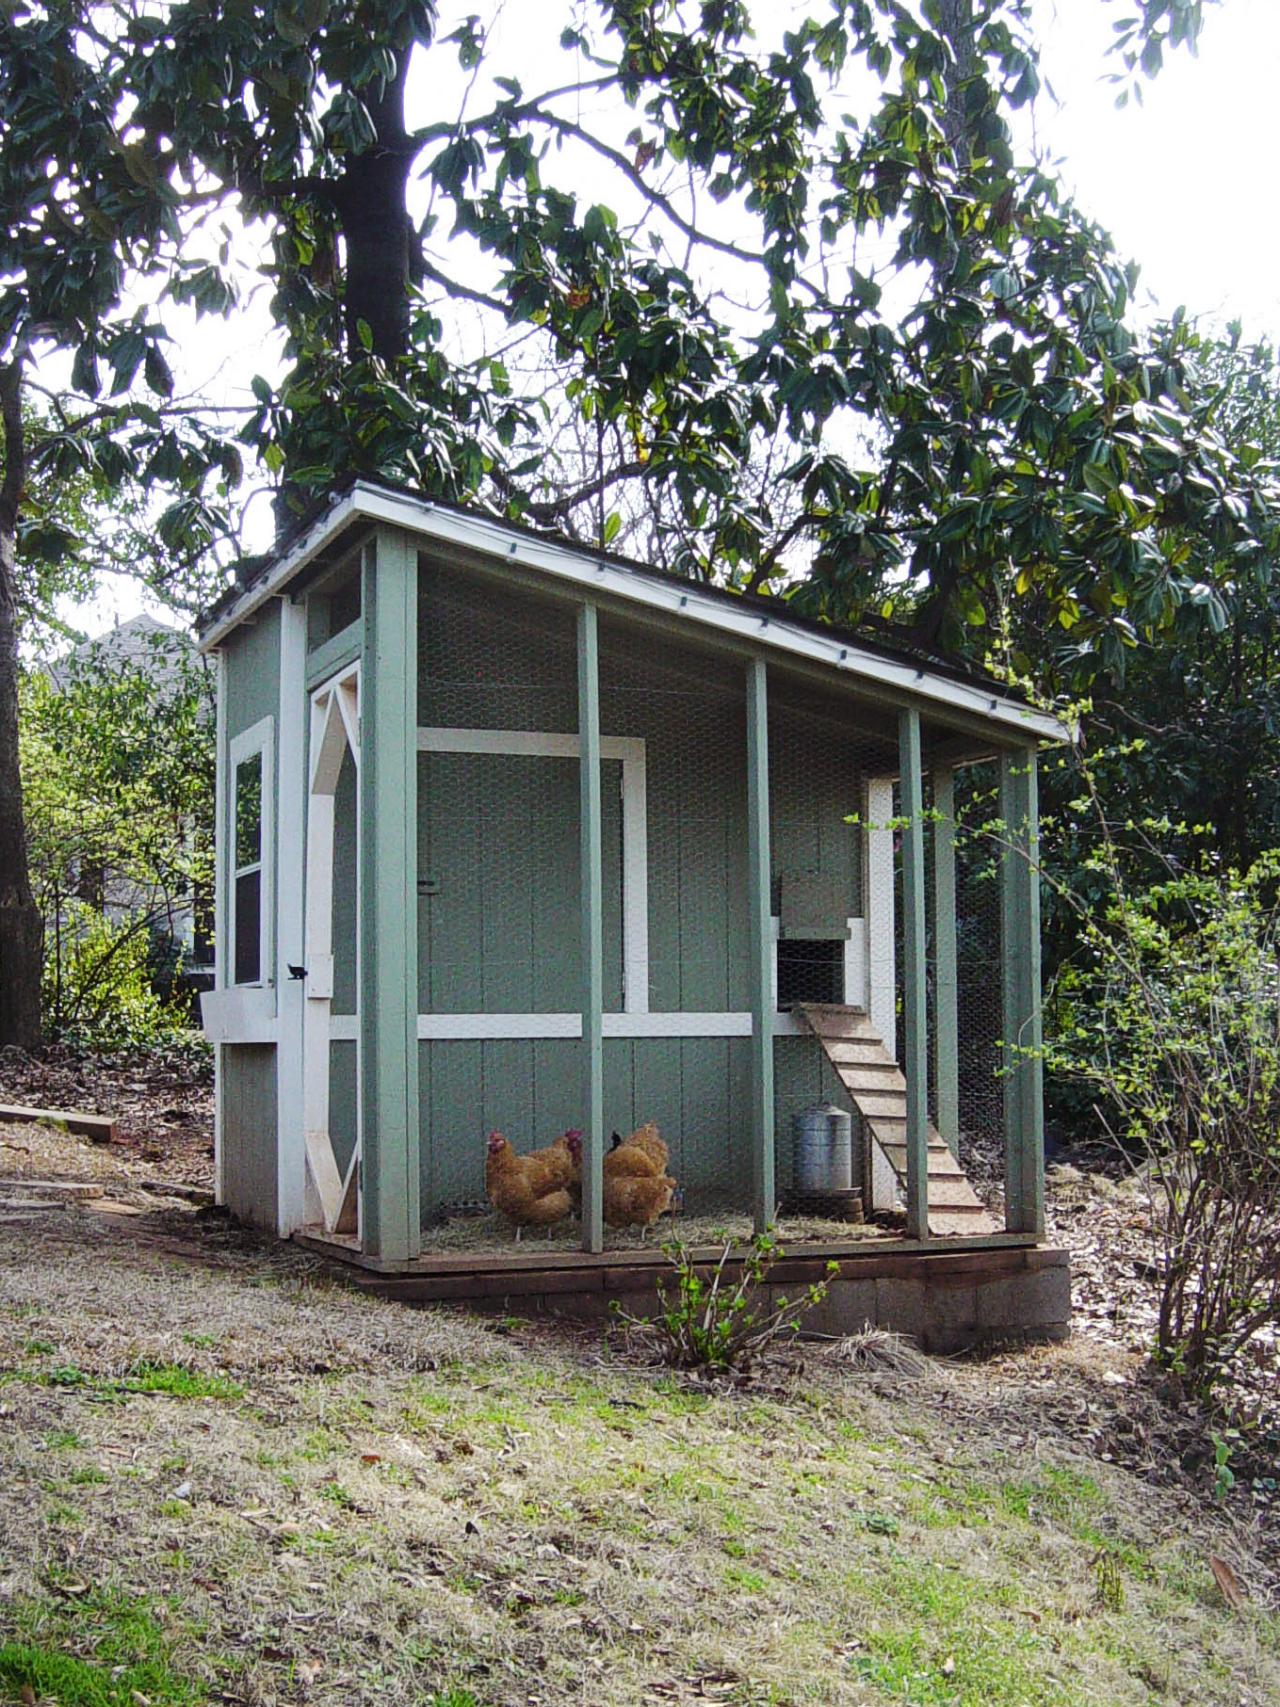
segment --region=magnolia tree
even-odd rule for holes
[[[1246,564],[1269,549],[1275,503],[1269,471],[1243,460],[1186,388],[1183,328],[1148,340],[1125,327],[1131,276],[1045,172],[1014,159],[1008,117],[1039,89],[1028,0],[833,0],[787,29],[736,0],[603,0],[565,8],[562,29],[504,41],[500,17],[449,19],[429,0],[14,0],[0,8],[0,385],[5,430],[0,505],[0,1040],[38,1034],[39,921],[27,873],[17,755],[16,600],[30,475],[83,475],[151,495],[161,576],[185,585],[234,526],[245,461],[268,472],[285,516],[341,474],[371,473],[607,543],[638,496],[679,567],[743,587],[783,586],[817,613],[881,623],[924,645],[983,630],[1013,596],[1035,597],[1090,657],[1109,658],[1207,573],[1202,537]],[[257,376],[243,408],[177,398],[173,355],[198,316],[229,316],[265,284],[279,367]],[[1121,77],[1151,73],[1167,45],[1194,44],[1202,9],[1183,0],[1148,0],[1118,34]],[[583,428],[588,455],[547,456],[547,410],[568,405]],[[52,430],[28,447],[22,398],[36,384],[52,392]],[[758,479],[760,456],[773,456],[778,481]]]

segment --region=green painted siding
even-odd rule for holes
[[[264,606],[253,621],[234,630],[225,643],[226,663],[226,689],[225,710],[227,735],[230,740],[266,716],[278,717],[279,695],[280,624],[278,605],[273,601]]]
[[[578,768],[577,759],[501,755],[421,753],[418,760],[419,876],[432,890],[418,895],[419,1011],[426,1013],[513,1012],[576,1012],[580,1001],[579,933]],[[603,763],[605,1007],[617,1009],[622,1003],[622,906],[621,763]]]
[[[222,1158],[224,1199],[231,1212],[245,1222],[274,1231],[277,1217],[277,1090],[275,1045],[225,1045],[222,1050],[221,1085],[222,1107]]]
[[[344,1040],[330,1043],[330,1132],[335,1159],[340,1173],[345,1173],[355,1147],[357,1132],[357,1047],[354,1041]]]

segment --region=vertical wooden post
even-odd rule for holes
[[[770,808],[767,667],[762,659],[752,659],[746,666],[748,800],[748,878],[750,913],[750,974],[752,1086],[751,1121],[754,1225],[761,1234],[774,1222],[776,1210],[772,940]]]
[[[382,527],[365,556],[362,574],[362,653],[360,738],[359,943],[361,1136],[361,1231],[364,1251],[388,1262],[403,1262],[418,1256],[421,1246],[417,1013],[417,665],[418,571],[416,546],[408,535]]]
[[[1037,761],[1034,748],[1001,755],[1001,812],[1007,844],[1002,860],[1002,964],[1006,1173],[1006,1230],[1044,1237],[1044,1182],[1038,799]]]
[[[921,1240],[928,1237],[928,1070],[923,799],[919,712],[913,708],[899,713],[899,738],[903,879],[904,1022],[903,1068],[906,1080],[906,1108],[907,1236]]]
[[[597,613],[594,605],[584,604],[578,611],[577,636],[580,767],[580,822],[583,1102],[582,1232],[584,1251],[599,1252],[603,1245],[603,904],[599,686]]]
[[[936,1034],[933,1066],[938,1130],[954,1154],[958,1153],[959,1125],[958,1001],[954,795],[955,772],[951,766],[938,766],[933,772],[933,805],[936,816],[933,827],[934,885],[935,991]]]

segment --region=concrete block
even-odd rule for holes
[[[1025,1270],[1021,1275],[998,1277],[977,1286],[977,1326],[984,1338],[996,1337],[1003,1333],[1034,1332],[1056,1328],[1065,1331],[1069,1326],[1071,1309],[1069,1267],[1056,1266]]]
[[[922,1348],[931,1353],[945,1355],[973,1346],[978,1330],[977,1299],[978,1289],[970,1275],[937,1281],[927,1289],[924,1327],[919,1337]]]
[[[802,1320],[802,1332],[839,1337],[860,1332],[868,1325],[874,1325],[876,1314],[876,1283],[869,1279],[853,1280],[837,1279],[830,1284],[827,1297],[822,1303],[805,1311]],[[780,1287],[772,1290],[793,1299],[799,1289]]]
[[[923,1341],[927,1334],[929,1319],[929,1290],[923,1278],[901,1278],[894,1276],[876,1278],[876,1326]]]

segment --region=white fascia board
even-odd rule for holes
[[[212,649],[244,617],[278,592],[356,516],[402,528],[439,543],[457,546],[590,590],[607,593],[736,639],[829,667],[838,675],[881,685],[1018,732],[1030,740],[1070,741],[1071,731],[1059,718],[1007,700],[975,683],[951,679],[905,661],[890,658],[850,641],[813,632],[776,615],[707,596],[691,582],[687,587],[644,575],[643,571],[593,556],[579,549],[511,530],[500,522],[438,508],[430,502],[358,484],[306,532],[261,581],[248,589],[202,639],[201,650]]]

